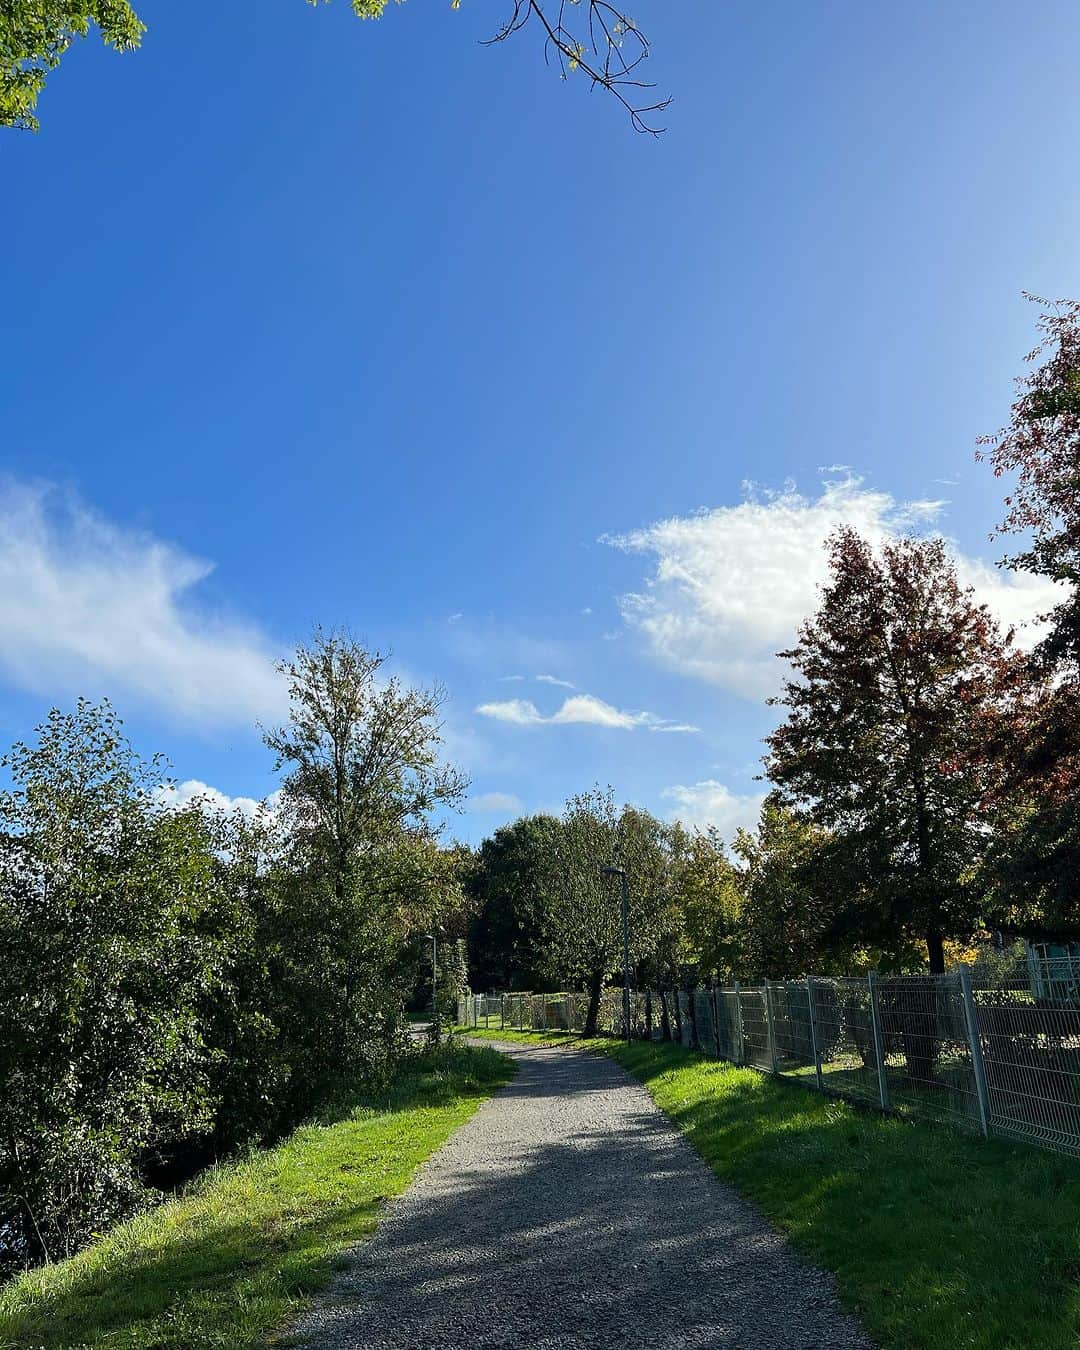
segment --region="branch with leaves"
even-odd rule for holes
[[[652,115],[664,111],[670,98],[649,102],[643,92],[654,87],[640,77],[640,68],[651,50],[647,39],[630,16],[605,0],[506,0],[511,9],[506,20],[487,45],[501,42],[532,24],[543,33],[545,59],[556,61],[564,80],[573,72],[583,72],[595,86],[610,92],[626,110],[636,131],[657,135],[661,129],[651,124]],[[47,78],[77,37],[86,36],[95,25],[105,43],[120,52],[139,47],[145,27],[127,0],[0,0],[0,126],[37,130],[36,104]],[[390,0],[351,0],[354,14],[361,19],[380,19]],[[329,0],[306,0],[314,7]],[[451,0],[451,8],[459,9],[461,0]]]

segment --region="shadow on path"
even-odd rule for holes
[[[375,1237],[356,1251],[352,1263],[297,1329],[318,1350],[370,1347],[602,1347],[624,1342],[651,1347],[864,1347],[868,1344],[855,1322],[839,1309],[828,1277],[802,1263],[765,1221],[715,1178],[642,1088],[609,1058],[509,1043],[504,1049],[518,1061],[519,1073],[430,1159],[409,1191],[388,1205]]]

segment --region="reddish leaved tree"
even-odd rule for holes
[[[787,798],[829,831],[830,877],[848,935],[890,950],[918,938],[925,940],[931,971],[944,970],[944,937],[972,932],[980,902],[971,877],[987,843],[981,808],[987,788],[985,763],[974,751],[999,700],[1002,681],[1019,660],[987,611],[961,584],[943,541],[905,538],[885,545],[878,554],[856,531],[845,527],[830,540],[830,575],[817,613],[802,626],[797,644],[784,654],[795,670],[776,704],[788,709],[786,721],[768,738],[767,771]]]

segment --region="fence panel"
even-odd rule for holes
[[[807,1078],[813,1084],[814,1068],[808,988],[805,981],[795,982],[772,982],[770,986],[773,1023],[773,1040],[777,1071]]]
[[[716,1056],[716,1040],[713,1013],[713,1003],[711,990],[699,986],[693,993],[692,1000],[694,1031],[696,1038],[696,1046],[701,1052],[711,1056]]]
[[[741,990],[739,996],[743,1034],[744,1062],[762,1069],[771,1070],[772,1062],[764,988]]]
[[[821,1086],[825,1091],[873,1105],[880,1105],[880,1084],[875,1046],[871,988],[868,979],[813,979],[808,983],[813,995],[814,1033],[821,1066]]]
[[[1034,973],[1007,979],[994,987],[982,986],[974,989],[975,1015],[988,1088],[991,1133],[1076,1155],[1080,1154],[1080,984],[1073,977],[1076,963],[1048,960]]]
[[[974,1129],[980,1129],[979,1105],[960,981],[956,975],[881,978],[878,985],[878,1001],[889,1098],[894,1109]]]
[[[736,1063],[741,1063],[743,1058],[740,1041],[740,995],[738,990],[730,989],[716,990],[717,1030],[717,1053],[720,1058]]]

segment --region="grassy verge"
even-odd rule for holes
[[[304,1296],[326,1281],[343,1249],[374,1228],[381,1200],[403,1190],[419,1165],[513,1072],[510,1063],[492,1050],[460,1047],[429,1055],[409,1065],[387,1093],[359,1096],[331,1119],[303,1127],[280,1146],[212,1170],[179,1197],[116,1229],[75,1258],[20,1276],[0,1291],[0,1347],[113,1350],[240,1350],[265,1344],[266,1336],[300,1308]]]
[[[579,1045],[611,1055],[642,1080],[659,1106],[675,1121],[715,1172],[745,1195],[815,1263],[835,1273],[841,1296],[880,1345],[906,1350],[1063,1350],[1080,1345],[1080,1163],[1017,1145],[980,1141],[943,1128],[876,1115],[750,1070],[734,1068],[671,1045],[578,1040]],[[555,1043],[551,1033],[490,1032],[489,1038]]]

